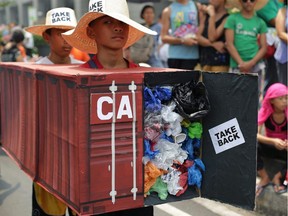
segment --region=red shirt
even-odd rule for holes
[[[103,65],[100,63],[97,57],[97,55],[94,55],[92,58],[92,60],[97,67],[97,69],[104,69]],[[129,62],[129,61],[125,59],[128,63],[128,67],[130,68],[134,68],[139,67],[139,65],[132,62]],[[89,63],[90,60],[86,62],[82,65],[80,67],[88,68],[92,68],[91,67]]]

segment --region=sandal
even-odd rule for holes
[[[273,188],[275,193],[280,194],[287,192],[287,187],[285,185],[277,184],[273,184]]]
[[[269,183],[265,185],[261,185],[257,184],[256,186],[256,190],[255,195],[256,197],[260,196],[263,191],[270,183]]]

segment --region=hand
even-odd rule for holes
[[[254,66],[252,62],[250,61],[246,62],[244,62],[239,64],[238,66],[240,70],[240,72],[242,72],[246,73],[250,72],[253,66]]]
[[[203,5],[198,2],[195,4],[197,4],[198,12],[199,20],[204,20],[205,19],[206,9],[207,6],[205,5]]]
[[[226,51],[225,47],[225,43],[221,41],[216,41],[218,42],[213,42],[212,45],[212,47],[218,51],[220,53],[225,53]]]
[[[198,2],[196,3],[197,5],[198,11],[203,13],[207,13],[207,6],[204,4],[202,4]]]
[[[187,46],[191,46],[199,44],[198,43],[196,36],[195,38],[183,38],[183,40],[182,44]]]
[[[276,149],[277,148],[278,150],[282,150],[286,149],[287,151],[287,141],[284,141],[278,138],[274,138],[273,141],[273,143]]]
[[[215,10],[214,6],[210,4],[207,8],[206,10],[209,16],[212,17],[210,16],[215,16]]]

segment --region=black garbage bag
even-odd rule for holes
[[[173,88],[172,93],[173,100],[175,101],[176,105],[175,112],[179,113],[183,118],[188,119],[191,121],[194,121],[205,116],[210,110],[210,105],[206,88],[203,82],[197,82],[193,80],[192,81],[185,83],[176,84]]]

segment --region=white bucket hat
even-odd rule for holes
[[[127,41],[124,47],[125,48],[129,47],[143,36],[144,34],[157,35],[157,32],[153,31],[138,23],[134,21],[129,18],[129,13],[128,6],[126,0],[90,0],[89,5],[89,12],[83,15],[79,21],[75,29],[66,32],[62,34],[64,39],[72,46],[82,51],[93,54],[97,53],[97,45],[94,39],[91,39],[87,34],[87,28],[90,22],[102,16],[107,15],[113,18],[123,22],[129,25],[129,33]]]
[[[59,7],[61,8],[56,8],[49,10],[46,14],[46,16],[45,25],[37,25],[25,28],[25,30],[33,34],[39,35],[42,36],[42,33],[46,31],[48,29],[55,28],[59,29],[70,30],[76,27],[77,23],[77,21],[74,10],[70,8],[64,7]]]

